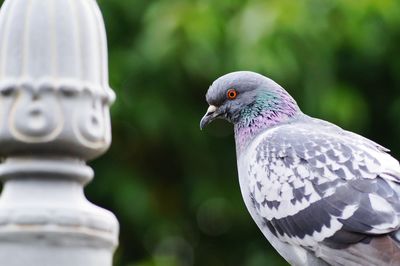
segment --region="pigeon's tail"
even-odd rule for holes
[[[400,265],[400,243],[399,239],[400,233],[394,232],[394,234],[369,237],[361,242],[349,246],[349,247],[342,249],[337,249],[326,246],[321,246],[320,252],[319,256],[331,265],[356,265],[371,266],[382,265],[393,266]]]

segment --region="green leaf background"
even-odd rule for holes
[[[114,265],[141,266],[242,266],[287,265],[265,240],[245,209],[239,189],[232,127],[220,120],[203,131],[199,131],[199,121],[207,107],[204,95],[212,80],[225,73],[238,70],[250,70],[262,73],[277,81],[294,96],[305,113],[327,120],[368,137],[390,148],[394,156],[400,159],[400,1],[392,0],[297,0],[97,0],[105,20],[108,39],[110,82],[117,95],[117,100],[111,109],[112,117],[113,143],[108,153],[90,163],[97,173],[94,181],[86,187],[86,194],[90,200],[116,214],[121,224],[120,243],[115,255]]]

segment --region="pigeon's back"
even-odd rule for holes
[[[271,243],[285,259],[294,265],[400,265],[400,245],[396,234],[400,226],[400,166],[397,160],[390,156],[385,148],[359,135],[349,132],[329,123],[302,115],[301,117],[265,130],[252,139],[242,150],[238,150],[238,165],[240,184],[244,200],[254,220]]]

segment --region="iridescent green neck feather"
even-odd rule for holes
[[[253,103],[243,108],[239,113],[234,124],[236,145],[238,151],[243,149],[249,141],[251,141],[254,137],[267,128],[271,128],[281,123],[284,123],[289,121],[301,113],[300,109],[294,99],[284,90],[281,89],[272,91],[266,90],[262,90],[258,91]]]

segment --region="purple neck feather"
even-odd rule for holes
[[[282,91],[277,95],[270,99],[271,95],[260,97],[255,102],[249,109],[243,111],[238,121],[234,126],[236,147],[237,153],[243,150],[253,138],[263,131],[276,125],[286,122],[294,117],[301,112],[295,101],[286,91]]]

